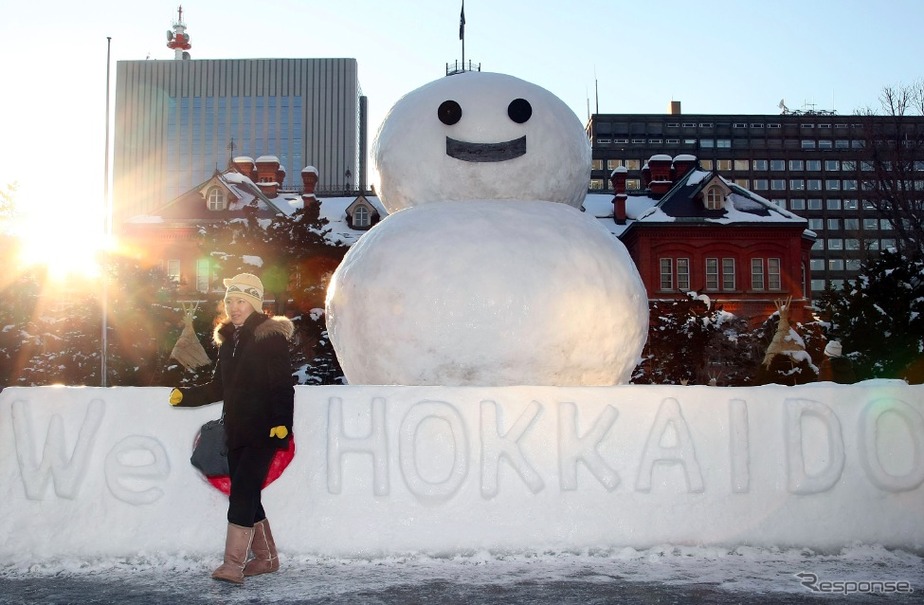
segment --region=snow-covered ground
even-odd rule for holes
[[[283,566],[277,574],[249,579],[242,589],[213,581],[208,577],[218,557],[151,556],[110,559],[63,559],[35,565],[25,561],[0,566],[0,603],[72,602],[91,603],[118,602],[124,605],[147,603],[345,603],[653,603],[705,602],[710,603],[782,603],[840,601],[849,595],[849,602],[919,603],[924,586],[924,561],[920,555],[877,547],[850,546],[833,553],[820,553],[805,549],[784,550],[738,546],[730,549],[664,545],[642,550],[623,548],[580,552],[495,554],[475,553],[438,558],[418,554],[371,559],[350,559],[283,554]]]

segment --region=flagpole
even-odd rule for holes
[[[464,8],[464,0],[462,2],[460,17],[460,39],[462,43],[462,71],[465,71],[465,53],[464,30],[465,23]]]
[[[101,375],[100,384],[103,388],[108,386],[107,376],[108,372],[108,289],[109,283],[108,270],[108,247],[111,234],[111,212],[109,200],[109,132],[110,110],[110,69],[111,37],[107,37],[106,97],[105,152],[104,187],[104,239],[102,275],[102,302],[101,307],[102,311],[101,344]]]

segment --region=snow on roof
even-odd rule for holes
[[[768,222],[775,223],[800,223],[807,224],[807,220],[732,182],[711,171],[694,169],[668,192],[667,197],[675,193],[680,198],[687,197],[707,179],[715,175],[731,190],[723,213],[719,216],[702,216],[698,218],[704,222],[723,224]],[[583,211],[600,221],[607,230],[619,238],[633,223],[667,223],[698,217],[682,215],[674,216],[671,212],[660,207],[666,196],[658,200],[643,192],[628,192],[626,199],[626,224],[619,225],[613,219],[613,193],[594,193],[586,194],[582,207]],[[300,192],[283,192],[272,198],[265,196],[250,178],[230,169],[218,176],[240,199],[228,209],[233,211],[242,209],[256,200],[262,209],[281,213],[290,216],[303,207],[304,201]],[[351,245],[367,231],[354,229],[348,223],[346,209],[356,201],[358,196],[347,196],[316,198],[320,204],[320,216],[328,220],[329,233],[328,238],[331,242]],[[389,214],[378,197],[373,195],[363,195],[364,199],[376,209],[382,220]],[[132,223],[163,223],[161,216],[141,215],[130,219]],[[678,155],[672,160],[695,161],[697,157],[690,155]],[[318,174],[315,166],[307,166],[300,172]],[[804,236],[812,238],[817,236],[812,230],[804,229]],[[651,156],[656,159],[669,158],[665,153]],[[625,172],[627,168],[620,166],[612,172]]]
[[[598,219],[612,233],[618,237],[633,223],[669,223],[687,219],[719,224],[758,223],[807,223],[806,219],[790,212],[718,175],[721,180],[730,190],[724,212],[717,216],[680,214],[674,216],[671,209],[688,197],[716,173],[700,169],[694,169],[662,198],[653,198],[646,192],[628,192],[626,199],[626,225],[617,225],[613,218],[613,193],[591,193],[586,196],[583,206],[584,211]],[[678,198],[667,208],[661,208],[672,194]],[[689,155],[684,157],[678,155],[674,160],[696,161],[695,156]],[[805,229],[805,237],[815,237],[815,233]],[[694,208],[687,199],[686,209]]]
[[[346,209],[358,199],[358,195],[319,198],[315,196],[319,203],[319,217],[329,220],[326,228],[330,229],[327,239],[333,243],[338,243],[349,246],[359,239],[367,230],[353,229],[348,223]],[[303,199],[301,193],[284,192],[271,199],[273,206],[289,217],[303,207]],[[377,196],[363,195],[363,199],[376,209],[383,220],[389,214]]]
[[[222,175],[223,181],[230,183],[242,183],[245,179],[250,182],[250,179],[242,174],[238,172],[234,171],[228,171]]]
[[[687,184],[694,185],[699,183],[706,177],[710,175],[710,173],[706,171],[698,170],[694,170],[687,181]]]

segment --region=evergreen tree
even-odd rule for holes
[[[851,359],[858,379],[876,378],[903,378],[913,383],[924,383],[924,280],[924,261],[911,259],[893,250],[889,250],[862,266],[858,278],[841,291],[826,290],[817,302],[823,317],[828,321],[828,338],[840,340],[846,356]]]
[[[296,329],[295,345],[292,356],[299,384],[316,385],[322,385],[345,384],[345,379],[327,332],[325,315],[323,309],[313,309],[308,313],[304,313],[293,318]]]
[[[39,335],[40,328],[36,322],[41,290],[40,282],[34,275],[16,274],[8,281],[4,280],[1,288],[3,303],[0,307],[0,389],[6,386],[29,384],[22,382],[21,378],[30,359],[42,350],[42,340]]]
[[[719,386],[749,386],[754,384],[765,347],[761,347],[749,325],[748,321],[728,313],[722,313],[720,309],[716,314],[715,324],[718,329],[712,331],[706,346],[705,355],[708,361],[705,373],[697,382],[701,383],[713,380]]]
[[[68,297],[56,298],[41,290],[31,316],[25,327],[26,345],[18,351],[15,372],[10,378],[10,384],[33,386],[58,384],[69,385],[100,385],[100,333],[101,327],[99,306],[92,293],[74,294]]]
[[[315,307],[323,306],[329,275],[334,271],[346,252],[346,245],[330,242],[329,221],[319,215],[320,202],[298,210],[290,216],[279,215],[267,226],[267,238],[274,253],[272,266],[285,266],[288,270],[285,276],[288,295],[296,309],[304,312]]]
[[[708,363],[706,352],[709,344],[719,329],[717,312],[706,298],[687,293],[687,298],[653,302],[650,307],[649,334],[642,356],[643,361],[635,370],[631,382],[638,384],[708,384]]]

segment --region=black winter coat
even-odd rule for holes
[[[181,389],[183,396],[180,407],[195,407],[223,400],[223,410],[228,446],[232,449],[245,446],[286,448],[292,435],[294,403],[294,383],[287,341],[295,331],[292,322],[284,317],[269,317],[256,311],[250,315],[240,329],[240,335],[236,346],[233,338],[235,327],[229,322],[221,323],[214,331],[214,339],[219,348],[218,357],[211,381],[203,385]],[[284,426],[290,431],[286,440],[269,436],[270,430],[277,426]]]

